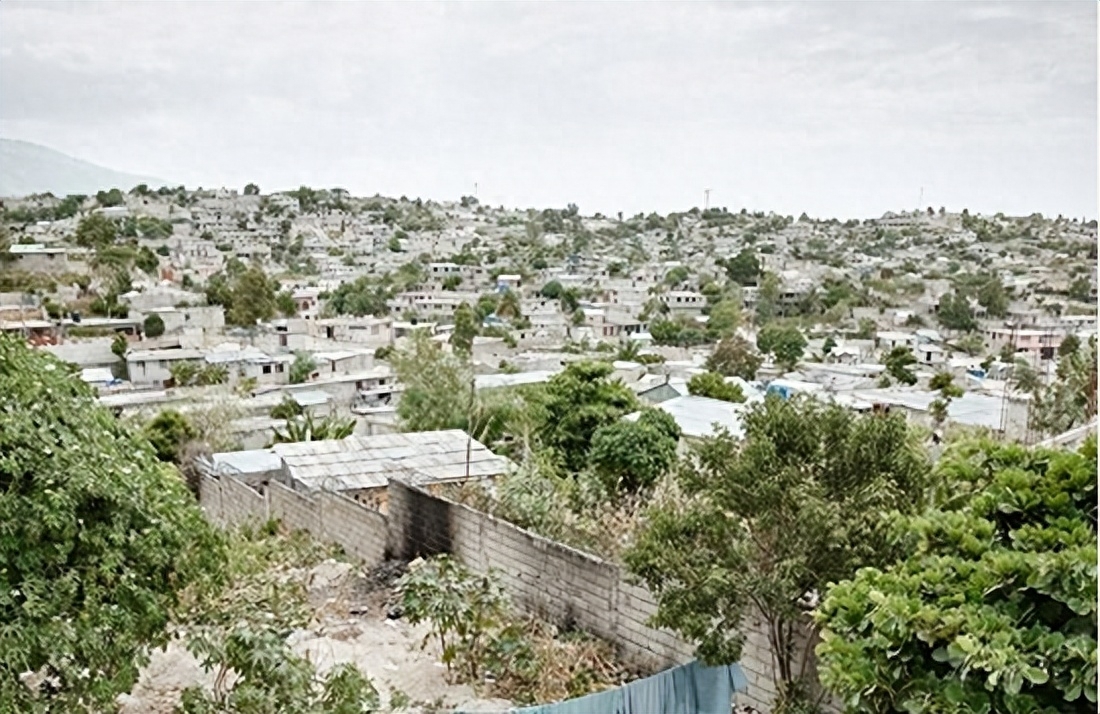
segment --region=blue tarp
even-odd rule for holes
[[[708,667],[695,661],[628,684],[618,688],[569,700],[514,710],[515,714],[729,714],[734,692],[746,690],[747,682],[741,669],[736,664]]]

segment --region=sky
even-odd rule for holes
[[[412,3],[262,2],[28,3],[0,2],[0,136],[36,142],[109,168],[157,176],[192,187],[260,185],[265,192],[307,186],[449,201],[475,192],[485,204],[544,208],[576,203],[584,213],[667,212],[702,205],[708,188],[712,205],[817,217],[863,218],[925,206],[989,213],[1097,216],[1097,4],[1088,0],[1027,2],[575,3]]]

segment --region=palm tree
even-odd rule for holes
[[[308,412],[297,417],[286,420],[286,431],[281,431],[277,428],[273,428],[274,435],[270,445],[281,443],[288,443],[343,439],[349,436],[353,433],[356,423],[354,419],[345,420],[341,419],[335,414],[331,414],[320,421],[315,421],[312,414]]]
[[[616,360],[623,361],[636,362],[640,355],[641,349],[638,343],[628,338],[621,343],[618,352],[616,356]]]

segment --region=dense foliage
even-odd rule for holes
[[[713,353],[707,358],[706,367],[709,371],[716,372],[724,376],[736,376],[746,380],[754,380],[763,360],[750,343],[742,337],[736,336],[728,339],[724,339],[717,344]]]
[[[592,466],[610,492],[627,491],[632,492],[650,486],[675,463],[680,429],[673,418],[664,411],[652,408],[643,410],[636,421],[621,420],[600,427],[593,434],[589,459]]]
[[[895,509],[909,511],[920,506],[927,466],[902,416],[858,415],[836,405],[826,406],[801,396],[785,401],[772,396],[746,412],[743,443],[726,434],[704,440],[676,475],[688,499],[653,507],[634,547],[624,556],[629,569],[646,583],[659,602],[653,624],[673,629],[697,645],[697,656],[709,663],[736,662],[741,655],[745,619],[756,612],[764,619],[775,664],[774,677],[783,697],[794,698],[802,691],[806,660],[796,639],[796,627],[805,617],[805,601],[824,591],[828,584],[853,575],[862,565],[891,562],[895,553],[881,515]]]
[[[91,390],[59,361],[14,339],[0,338],[0,532],[0,711],[74,711],[110,708],[117,694],[131,690],[149,648],[167,641],[165,628],[181,587],[216,566],[223,550],[174,469],[159,462],[145,439],[128,432],[105,410],[98,406]],[[40,686],[34,691],[19,680],[22,673],[35,672]]]
[[[757,335],[757,346],[763,354],[772,354],[779,365],[788,370],[793,369],[801,359],[807,345],[806,339],[799,328],[793,324],[771,323],[764,326]]]
[[[1093,437],[1079,454],[988,443],[966,444],[946,456],[937,469],[945,485],[940,506],[897,522],[895,537],[906,558],[884,569],[867,568],[831,589],[816,617],[824,629],[820,647],[821,679],[855,711],[1034,712],[1096,711],[1097,551],[1097,445]]]
[[[688,383],[689,394],[704,397],[735,403],[745,402],[745,396],[739,385],[727,382],[720,374],[713,372],[703,372],[692,377]]]
[[[613,368],[610,364],[599,362],[576,362],[570,364],[564,371],[554,376],[547,384],[545,405],[546,417],[541,434],[543,444],[554,450],[567,468],[574,471],[582,469],[586,463],[593,436],[600,427],[614,423],[626,414],[636,410],[639,405],[632,391],[619,381],[611,378]]]

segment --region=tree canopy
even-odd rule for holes
[[[745,434],[743,444],[726,434],[704,440],[675,475],[688,500],[652,507],[634,547],[624,556],[628,567],[646,583],[659,604],[652,624],[673,629],[697,645],[697,655],[707,663],[737,662],[744,642],[743,625],[750,612],[758,612],[765,620],[776,665],[774,674],[779,690],[793,697],[802,683],[792,627],[804,618],[804,601],[831,583],[853,576],[861,565],[890,563],[896,555],[880,513],[919,509],[926,480],[926,464],[902,415],[857,415],[842,407],[798,397],[786,401],[771,396],[749,410],[743,420]]]
[[[969,332],[974,330],[977,326],[973,312],[966,297],[958,292],[947,294],[941,297],[937,311],[937,318],[941,325],[948,329]]]
[[[680,430],[674,419],[664,411],[651,408],[642,411],[637,421],[619,420],[600,427],[593,433],[590,455],[590,463],[610,492],[625,491],[632,492],[651,485],[675,463]]]
[[[777,362],[786,369],[792,369],[801,359],[804,353],[807,342],[804,336],[797,326],[790,324],[771,323],[764,326],[757,335],[757,346],[762,353],[774,355]]]
[[[747,248],[725,261],[724,266],[730,280],[744,286],[755,285],[761,274],[760,262],[753,251]]]
[[[739,335],[731,338],[721,340],[716,346],[714,352],[707,358],[706,367],[709,371],[716,372],[724,376],[736,376],[746,380],[754,380],[763,360],[750,343]]]
[[[224,552],[175,469],[158,461],[147,440],[128,431],[98,404],[90,388],[69,372],[65,364],[14,339],[0,336],[0,507],[0,637],[0,710],[20,712],[110,710],[117,695],[131,690],[150,648],[167,642],[165,628],[181,587],[216,567]],[[34,692],[18,678],[23,672],[37,672],[49,682]]]
[[[626,414],[637,409],[639,405],[633,392],[619,381],[611,379],[612,365],[601,362],[573,362],[565,370],[551,378],[546,386],[546,418],[541,435],[543,444],[556,452],[568,469],[578,472],[586,464],[593,435],[600,427],[613,423]]]
[[[741,389],[738,385],[726,382],[722,375],[714,372],[703,372],[692,377],[688,383],[689,394],[730,402],[739,403],[745,401],[745,397]]]
[[[902,345],[893,348],[883,359],[883,364],[886,368],[887,373],[897,381],[907,385],[915,385],[919,379],[908,367],[918,362],[909,347]]]
[[[942,459],[936,471],[945,481],[945,501],[921,514],[898,519],[893,538],[906,557],[885,568],[868,567],[831,589],[816,615],[824,630],[818,650],[822,683],[841,695],[853,711],[1069,712],[1096,711],[1097,551],[1097,468],[1095,436],[1078,454],[985,442],[965,443]]]

